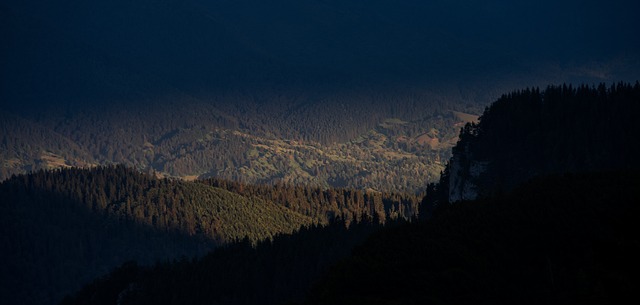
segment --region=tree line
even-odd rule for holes
[[[440,182],[428,185],[425,211],[436,205],[452,201],[451,196],[455,195],[458,201],[461,193],[475,193],[480,197],[507,191],[532,177],[569,172],[584,172],[610,170],[633,170],[639,168],[638,156],[640,149],[635,140],[640,129],[635,125],[636,114],[640,112],[640,82],[635,84],[623,83],[593,86],[582,85],[575,87],[571,85],[550,86],[543,90],[532,88],[505,94],[485,110],[478,123],[469,123],[461,129],[459,141],[452,151],[453,157],[441,174]]]

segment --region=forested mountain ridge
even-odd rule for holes
[[[279,304],[302,300],[311,285],[326,272],[328,268],[338,260],[345,257],[359,244],[370,235],[383,227],[379,224],[372,223],[370,219],[363,219],[346,228],[343,222],[336,222],[324,227],[305,228],[292,235],[280,235],[269,241],[260,242],[253,248],[246,242],[233,244],[227,247],[217,249],[199,259],[178,261],[157,264],[149,267],[142,267],[129,263],[114,270],[109,274],[92,282],[79,291],[65,298],[61,304],[112,304],[116,301],[120,304],[208,304],[216,303],[227,304]]]
[[[640,164],[637,159],[640,149],[635,140],[640,131],[635,121],[635,114],[640,113],[640,82],[634,84],[620,83],[609,86],[601,84],[596,87],[582,85],[577,87],[569,85],[551,86],[544,90],[528,89],[514,92],[503,96],[485,110],[478,123],[467,124],[461,132],[459,141],[453,149],[453,156],[444,171],[439,184],[431,184],[428,190],[429,204],[434,204],[472,199],[506,191],[533,177],[557,173],[611,170],[634,170],[640,168]]]
[[[422,215],[431,216],[428,220],[382,231],[372,236],[347,259],[336,265],[312,290],[304,304],[551,304],[584,303],[600,304],[623,303],[633,298],[638,284],[636,257],[640,254],[637,237],[640,193],[640,164],[637,159],[640,150],[635,140],[640,131],[635,123],[635,116],[640,110],[640,82],[596,86],[550,86],[546,90],[528,89],[506,94],[486,109],[479,122],[466,124],[438,184],[430,184],[420,210]]]
[[[219,179],[190,182],[174,179],[161,179],[121,165],[81,169],[71,168],[34,172],[30,174],[14,176],[0,183],[1,241],[6,246],[2,255],[2,299],[29,304],[49,304],[58,302],[62,296],[78,288],[84,283],[131,259],[146,265],[158,260],[200,255],[214,247],[245,239],[249,245],[284,234],[291,234],[303,228],[315,225],[318,229],[336,219],[343,219],[342,226],[353,225],[361,219],[406,219],[416,215],[419,199],[415,195],[392,194],[343,189],[322,189],[280,184],[273,186],[253,185]]]
[[[2,126],[0,130],[0,180],[14,174],[64,165],[126,164],[144,170],[149,169],[173,177],[218,177],[254,183],[301,183],[324,187],[340,187],[421,193],[426,183],[436,181],[458,133],[458,119],[450,111],[480,114],[481,108],[501,93],[528,85],[545,86],[550,83],[631,80],[638,79],[638,21],[628,1],[611,1],[606,7],[595,1],[544,2],[555,8],[495,0],[480,2],[439,1],[281,0],[272,5],[259,0],[225,1],[180,0],[87,2],[79,0],[5,0],[0,7],[0,36],[6,38],[0,48],[0,109],[35,127]]]
[[[153,170],[162,175],[189,179],[215,177],[254,183],[304,184],[316,187],[346,187],[384,191],[422,193],[426,181],[435,181],[443,167],[441,160],[448,159],[459,125],[473,118],[444,108],[447,104],[429,109],[418,109],[422,96],[408,99],[383,108],[383,96],[370,102],[378,104],[372,108],[363,100],[341,105],[336,101],[329,105],[309,103],[294,107],[290,104],[261,106],[251,101],[239,101],[227,106],[223,101],[211,104],[190,100],[155,105],[112,107],[80,110],[36,112],[26,115],[4,113],[0,138],[1,157],[0,178],[7,178],[12,174],[64,166],[121,163],[144,170]],[[477,111],[478,106],[450,107],[464,111]],[[394,114],[406,120],[387,117]]]
[[[280,183],[273,185],[255,185],[215,178],[199,181],[204,184],[222,188],[249,198],[257,197],[269,202],[273,202],[295,212],[309,216],[317,223],[325,224],[335,219],[342,219],[347,225],[364,217],[375,217],[383,222],[388,219],[393,220],[400,219],[409,220],[419,215],[418,205],[420,197],[412,194],[388,192],[367,191],[345,188],[320,189],[302,185],[293,186]]]
[[[503,149],[487,166],[509,164],[501,173],[516,181],[508,188],[494,189],[492,184],[478,184],[489,188],[477,199],[449,204],[448,173],[443,174],[440,185],[429,185],[424,202],[427,209],[435,205],[438,209],[431,219],[382,229],[354,249],[350,256],[336,264],[317,282],[302,301],[298,298],[299,285],[288,292],[289,300],[306,304],[515,304],[618,303],[633,297],[638,282],[636,258],[640,253],[636,236],[640,177],[639,171],[633,160],[634,147],[629,147],[629,136],[637,133],[633,126],[623,132],[620,128],[633,124],[633,120],[616,121],[612,119],[628,119],[635,113],[640,86],[621,83],[610,87],[551,87],[546,90],[529,89],[506,95],[487,110],[479,124],[467,124],[453,153],[465,152],[466,156],[479,156],[497,149]],[[272,256],[259,250],[247,252],[240,248],[230,248],[227,254],[181,264],[161,264],[152,269],[124,266],[67,299],[68,304],[99,303],[95,297],[105,300],[120,297],[125,304],[208,304],[214,302],[234,304],[271,303],[273,299],[259,300],[272,286],[244,289],[240,283],[246,278],[274,277],[278,282],[263,281],[277,287],[289,287],[289,280],[276,270],[251,267],[239,276],[227,295],[217,282],[212,286],[201,280],[235,255],[254,257],[254,261],[271,261]],[[536,154],[527,139],[550,145],[551,153]],[[282,244],[274,243],[269,253],[285,253]],[[589,138],[610,145],[596,151]],[[285,265],[297,263],[297,256],[283,255]],[[170,279],[177,275],[188,285],[172,285]],[[471,179],[473,171],[461,172],[462,178]],[[538,165],[540,172],[531,174],[528,169]],[[312,246],[304,245],[293,251],[303,251]],[[239,192],[240,184],[228,188]],[[567,152],[571,158],[558,158]],[[217,184],[214,179],[202,183]],[[578,103],[586,108],[575,110]],[[570,145],[560,141],[574,141]],[[576,139],[564,139],[569,135]]]
[[[336,265],[312,290],[304,304],[576,304],[620,304],[634,298],[639,283],[637,275],[640,270],[636,261],[640,251],[637,238],[640,192],[640,172],[617,172],[570,174],[536,178],[519,186],[515,190],[492,197],[453,204],[430,220],[389,229],[373,235],[348,258]]]
[[[118,218],[131,219],[143,224],[170,231],[179,231],[189,235],[199,235],[221,243],[228,242],[248,237],[254,241],[267,238],[277,233],[290,233],[300,227],[311,223],[311,218],[293,212],[272,202],[266,202],[258,197],[246,198],[219,188],[208,186],[204,184],[158,179],[121,166],[112,166],[87,169],[62,169],[55,171],[42,171],[9,179],[3,183],[3,194],[7,197],[5,205],[20,205],[20,201],[15,202],[11,199],[14,189],[19,193],[48,192],[73,199],[89,210]]]
[[[39,180],[32,177],[21,176],[0,183],[0,241],[3,247],[0,257],[0,294],[4,302],[27,304],[55,304],[66,294],[77,289],[90,280],[131,259],[146,264],[182,256],[189,257],[204,254],[216,245],[201,235],[193,236],[169,228],[162,230],[149,226],[131,217],[110,217],[106,210],[100,211],[93,210],[93,203],[89,200],[100,193],[104,196],[105,189],[97,189],[98,181],[94,181],[96,189],[92,190],[89,185],[72,185],[73,178],[68,176],[57,179],[69,180],[67,184],[52,185],[52,180]],[[70,185],[75,188],[64,189]]]
[[[478,150],[472,135],[458,132],[467,122],[474,122],[486,104],[514,88],[563,83],[594,83],[640,79],[640,2],[625,0],[539,0],[533,3],[504,0],[108,0],[1,0],[0,9],[0,301],[28,305],[54,304],[73,291],[66,303],[272,304],[301,301],[304,293],[332,265],[383,224],[393,225],[444,203],[462,191],[499,181],[480,197],[509,192],[512,180],[519,184],[530,169],[518,163],[518,154],[533,155],[538,147],[516,143],[514,153],[497,151],[499,170],[482,172],[486,159],[462,158],[457,169],[444,167],[459,137]],[[509,219],[528,224],[536,209],[504,215],[489,208],[476,214],[505,225],[497,228],[465,217],[441,218],[444,242],[425,243],[437,250],[445,248],[444,259],[427,262],[446,269],[430,288],[465,288],[487,279],[482,267],[490,266],[490,275],[506,276],[496,282],[512,289],[515,275],[499,267],[517,265],[508,254],[529,259],[526,251],[508,251],[511,239],[538,246],[533,266],[532,279],[540,279],[540,270],[564,275],[544,242],[516,235],[523,230]],[[309,301],[342,303],[332,292],[353,286],[355,297],[343,303],[412,303],[412,293],[428,291],[411,285],[429,277],[418,254],[401,244],[424,241],[421,228],[402,236],[374,237],[347,266],[328,276],[342,285],[320,287]],[[617,233],[616,224],[625,224],[636,210],[617,205],[621,221],[581,218],[554,209],[538,217],[551,228],[586,227],[586,234],[605,227],[595,240],[619,251],[600,265],[601,246],[571,248],[572,256],[598,262],[597,268],[577,268],[579,293],[596,298],[610,286],[638,286],[608,262],[623,261],[626,246],[637,257],[635,237]],[[575,289],[557,290],[552,276],[551,293],[543,287],[529,301]],[[623,130],[607,130],[633,144],[633,127]],[[483,241],[499,250],[469,255]],[[572,245],[582,232],[557,230]],[[550,156],[581,152],[552,145]],[[497,295],[469,289],[469,295],[492,300]],[[467,294],[453,294],[442,303],[464,300]],[[454,240],[469,231],[472,245]],[[423,195],[428,184],[424,208],[418,208],[416,197]],[[381,270],[358,272],[359,267],[370,263]],[[618,183],[620,194],[634,193],[625,183]],[[600,135],[606,145],[619,148],[620,144]],[[223,242],[219,250],[191,260]],[[528,127],[516,122],[495,128]],[[620,118],[633,120],[636,107]],[[139,263],[126,263],[108,275],[108,271],[130,259]],[[590,192],[585,200],[606,199]],[[81,291],[80,284],[102,275]],[[595,161],[613,157],[591,153]],[[358,298],[373,287],[372,298]],[[607,193],[617,191],[601,181]],[[489,143],[500,144],[503,140],[487,138]],[[585,135],[571,145],[583,145]],[[573,155],[555,160],[571,162]],[[490,261],[506,255],[506,262]],[[552,119],[562,123],[564,113]],[[380,261],[378,253],[392,259]],[[571,103],[583,113],[580,103]]]
[[[81,167],[90,165],[95,162],[92,156],[85,150],[67,137],[39,124],[16,115],[0,110],[0,130],[2,134],[2,140],[0,144],[0,159],[2,163],[0,167],[0,179],[5,180],[13,174],[24,173],[40,169],[70,166],[77,166]]]

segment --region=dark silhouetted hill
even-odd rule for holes
[[[503,97],[486,111],[479,124],[467,124],[453,153],[465,151],[472,156],[490,156],[494,151],[498,159],[483,165],[486,172],[493,164],[510,166],[496,167],[513,180],[510,188],[492,189],[490,183],[480,199],[449,204],[446,186],[430,185],[426,200],[443,198],[431,220],[386,228],[376,233],[316,282],[304,302],[310,304],[422,304],[431,302],[440,304],[573,303],[617,303],[633,294],[638,270],[634,263],[639,251],[635,234],[640,177],[626,149],[631,143],[612,140],[617,136],[627,139],[634,129],[618,134],[619,128],[633,121],[619,121],[633,115],[640,85],[619,84],[612,87],[551,87],[542,93],[537,90],[527,90]],[[212,261],[196,260],[192,264],[160,264],[153,270],[127,265],[66,300],[71,304],[86,302],[95,296],[104,295],[112,299],[119,295],[130,304],[163,303],[169,304],[218,302],[236,304],[261,303],[299,299],[301,286],[291,286],[289,279],[281,278],[288,266],[263,273],[263,268],[251,265],[248,277],[262,279],[259,290],[246,283],[245,271],[230,277],[231,287],[208,279],[200,282],[198,274],[214,274],[217,266],[236,260],[213,253]],[[272,251],[293,251],[301,254],[313,246],[301,242],[291,249],[274,241]],[[606,139],[611,146],[591,151],[588,139]],[[270,262],[271,255],[256,249],[250,261]],[[270,287],[298,287],[290,291],[283,288],[281,297],[270,299]],[[557,153],[538,155],[532,148],[540,144]],[[541,164],[550,164],[534,175],[522,170]],[[282,254],[285,264],[294,264],[302,258]],[[230,257],[246,255],[240,248],[229,249]],[[242,192],[240,184],[226,186],[235,192]],[[560,158],[565,153],[573,153],[571,158]],[[171,282],[177,273],[181,281]],[[249,192],[261,194],[259,187]],[[204,183],[217,184],[216,179]],[[444,184],[449,181],[445,171]],[[299,268],[313,268],[313,264]],[[579,103],[583,108],[574,110]]]
[[[106,276],[88,285],[77,293],[65,299],[61,304],[111,304],[117,300],[121,304],[209,304],[213,303],[232,304],[279,304],[290,301],[299,300],[305,295],[311,284],[319,278],[336,261],[348,255],[354,246],[361,243],[367,236],[381,228],[380,224],[371,223],[369,219],[353,223],[347,229],[342,221],[335,222],[325,227],[314,227],[300,230],[297,234],[277,236],[271,241],[260,242],[253,249],[248,242],[232,244],[226,247],[217,249],[200,259],[159,264],[149,267],[140,267],[129,264],[123,265]]]
[[[460,140],[453,149],[453,156],[437,186],[433,185],[427,199],[432,204],[473,199],[509,190],[532,177],[569,172],[575,173],[608,170],[636,170],[640,168],[637,158],[640,148],[635,139],[640,130],[635,123],[635,114],[640,112],[640,83],[630,84],[621,83],[609,86],[602,84],[596,87],[584,86],[550,86],[546,90],[528,89],[504,95],[485,110],[478,123],[467,124],[460,133]]]
[[[314,224],[319,227],[337,219],[344,219],[343,223],[352,224],[361,218],[390,219],[406,219],[416,215],[418,200],[417,196],[342,189],[318,189],[280,184],[273,186],[257,186],[217,179],[195,182],[156,178],[133,169],[120,165],[85,169],[71,168],[37,172],[27,175],[14,176],[0,184],[1,240],[5,246],[1,256],[1,295],[6,302],[26,304],[51,304],[60,301],[61,297],[78,289],[82,285],[127,261],[133,260],[144,266],[157,261],[202,255],[214,247],[245,239],[249,245],[284,234],[289,234]]]
[[[305,304],[573,304],[621,304],[633,299],[639,282],[636,275],[640,272],[636,259],[640,252],[637,235],[640,193],[640,174],[636,172],[608,172],[604,173],[571,174],[537,178],[518,187],[513,192],[489,198],[455,204],[430,220],[384,230],[372,236],[347,259],[338,264],[316,285]]]
[[[382,231],[369,239],[348,258],[337,265],[314,287],[305,304],[550,304],[583,303],[603,304],[622,303],[634,297],[639,269],[635,261],[640,249],[635,233],[638,229],[636,218],[640,211],[636,203],[640,198],[640,175],[637,159],[639,149],[634,140],[639,130],[634,124],[640,101],[640,83],[634,85],[621,83],[608,87],[603,84],[596,87],[551,86],[545,90],[529,89],[505,95],[487,108],[477,123],[469,123],[462,129],[459,141],[453,149],[453,155],[438,184],[430,184],[420,212],[433,215],[428,220]]]

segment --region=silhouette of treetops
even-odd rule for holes
[[[103,167],[42,170],[26,175],[14,176],[0,184],[0,242],[8,246],[2,256],[4,261],[0,289],[5,299],[28,304],[56,304],[63,295],[75,290],[85,283],[127,260],[135,260],[142,264],[148,264],[160,259],[200,255],[212,247],[242,240],[253,246],[259,241],[272,239],[276,236],[327,225],[337,220],[344,229],[355,226],[365,218],[376,223],[412,217],[416,213],[417,197],[412,195],[390,194],[339,189],[319,189],[285,185],[259,186],[215,179],[198,182],[190,182],[174,179],[160,179],[122,165],[112,165]],[[331,243],[326,239],[315,245],[321,248]],[[334,226],[330,230],[337,234],[345,231]]]
[[[364,216],[370,217],[374,216],[381,220],[401,218],[408,219],[417,214],[418,197],[413,195],[361,191],[345,189],[320,189],[301,186],[273,185],[250,185],[218,179],[210,179],[195,183],[172,179],[159,179],[121,165],[84,169],[72,168],[37,172],[27,175],[15,176],[3,183],[4,190],[21,189],[27,192],[33,190],[44,191],[69,197],[95,212],[120,218],[129,219],[161,229],[180,231],[190,235],[201,235],[221,243],[248,237],[253,242],[271,237],[278,233],[289,233],[311,223],[326,223],[335,218],[345,219],[347,223]]]
[[[107,182],[103,173],[78,173],[67,170],[63,172],[49,173],[43,172],[29,176],[19,176],[0,184],[0,243],[2,247],[0,254],[0,291],[3,301],[9,304],[58,304],[63,296],[79,289],[83,285],[128,260],[135,260],[141,264],[151,264],[158,260],[164,260],[182,256],[189,257],[201,255],[215,247],[215,242],[201,235],[189,235],[181,231],[151,226],[133,217],[121,217],[109,213],[105,210],[93,210],[92,198],[109,197],[100,190],[107,190],[107,195],[113,189],[100,184],[100,180]],[[145,176],[129,175],[126,180],[145,179]],[[97,191],[92,191],[88,184],[92,184]]]
[[[108,304],[118,300],[123,304],[280,304],[287,301],[296,303],[307,294],[304,304],[423,304],[427,302],[473,304],[527,304],[581,302],[596,300],[617,303],[632,296],[638,283],[636,275],[640,270],[633,263],[640,252],[635,242],[637,226],[640,172],[610,172],[539,178],[499,197],[452,205],[430,221],[388,226],[379,231],[376,222],[362,221],[354,223],[347,229],[344,223],[336,222],[324,227],[305,228],[293,235],[280,235],[269,241],[259,242],[254,249],[248,240],[219,249],[200,259],[168,262],[149,267],[126,264],[67,298],[62,304]],[[352,254],[335,265],[331,264],[354,248]],[[314,286],[307,295],[309,284]]]
[[[410,219],[418,214],[419,195],[410,194],[355,190],[346,188],[338,188],[322,189],[315,187],[277,183],[273,185],[256,185],[216,178],[210,178],[199,181],[204,184],[222,188],[238,194],[252,198],[257,197],[283,206],[295,212],[312,217],[316,222],[326,223],[335,218],[343,219],[347,224],[364,216],[369,217],[375,216],[382,220],[389,219]]]
[[[85,169],[63,169],[51,171],[42,171],[13,178],[4,183],[6,189],[22,187],[27,192],[34,190],[45,191],[70,197],[96,213],[128,219],[160,229],[185,232],[190,235],[201,235],[221,243],[249,237],[253,241],[269,238],[277,233],[290,233],[302,226],[312,223],[310,218],[259,198],[247,198],[219,188],[212,187],[199,183],[191,183],[166,179],[158,179],[120,165]]]
[[[640,146],[635,144],[640,129],[635,124],[636,117],[640,110],[640,83],[630,84],[620,83],[607,87],[604,83],[596,87],[584,86],[574,87],[570,85],[550,86],[545,90],[527,89],[504,95],[484,111],[477,124],[469,123],[460,131],[460,140],[453,149],[453,156],[440,180],[439,186],[432,186],[431,195],[426,195],[434,200],[448,201],[449,195],[463,192],[470,189],[478,191],[478,197],[507,190],[532,177],[554,173],[638,169],[640,164],[637,157],[640,152]]]
[[[338,264],[315,285],[304,304],[511,304],[624,303],[633,298],[639,285],[637,257],[640,253],[636,233],[640,228],[637,217],[640,212],[640,171],[558,175],[533,179],[513,191],[495,197],[446,205],[442,211],[428,221],[417,222],[383,230],[373,235],[348,258]]]
[[[147,267],[141,267],[134,263],[127,263],[89,284],[78,292],[66,298],[61,304],[112,304],[116,302],[124,304],[273,304],[302,300],[312,284],[325,273],[332,264],[348,255],[352,249],[372,233],[382,228],[382,224],[370,218],[364,218],[347,226],[343,221],[334,221],[324,226],[312,226],[304,228],[292,235],[277,235],[271,240],[259,242],[252,247],[249,240],[239,241],[217,249],[201,258],[190,260],[176,260]]]

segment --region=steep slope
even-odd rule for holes
[[[77,289],[84,283],[129,260],[135,260],[143,264],[149,264],[158,260],[200,255],[217,245],[246,238],[253,242],[284,233],[290,233],[311,222],[311,218],[291,211],[279,205],[256,198],[247,198],[225,190],[201,184],[156,179],[121,166],[87,169],[64,169],[56,171],[45,171],[14,177],[0,184],[1,240],[4,246],[0,261],[2,289],[0,294],[5,301],[27,304],[52,304],[60,301],[61,297]]]
[[[117,166],[57,169],[16,176],[0,183],[0,241],[5,247],[0,257],[0,269],[1,297],[11,303],[32,304],[52,304],[60,301],[62,296],[78,289],[81,285],[103,274],[126,261],[133,260],[145,265],[161,260],[200,255],[214,247],[244,240],[250,245],[282,235],[290,234],[312,225],[325,225],[338,218],[345,221],[333,227],[354,225],[362,219],[403,219],[413,217],[417,212],[417,196],[341,189],[326,189],[281,185],[250,185],[218,179],[190,182],[174,179],[159,179],[118,164]],[[322,258],[318,263],[327,264]]]
[[[414,194],[377,192],[372,190],[361,190],[345,188],[332,188],[328,189],[314,188],[303,185],[289,185],[280,183],[273,185],[253,185],[235,181],[212,178],[198,181],[205,184],[222,188],[249,198],[258,197],[284,207],[294,212],[309,216],[317,223],[326,224],[336,219],[340,219],[348,225],[354,221],[358,222],[361,218],[376,217],[383,221],[388,219],[392,220],[401,219],[407,220],[417,216],[420,197]]]
[[[453,156],[446,169],[439,185],[440,200],[452,202],[472,199],[511,189],[520,183],[533,177],[555,173],[609,170],[628,170],[640,168],[637,156],[640,151],[635,139],[640,130],[635,123],[635,114],[640,111],[640,83],[631,84],[619,83],[608,87],[604,84],[594,87],[551,86],[545,90],[529,89],[505,95],[488,107],[480,118],[478,124],[467,124],[462,131],[458,143],[453,149]],[[432,192],[434,201],[438,192]]]
[[[350,224],[348,230],[343,222],[336,222],[324,227],[315,227],[304,229],[293,235],[278,236],[272,241],[260,242],[254,249],[247,243],[237,243],[213,251],[201,259],[158,264],[152,267],[140,267],[128,264],[114,270],[106,276],[95,281],[64,300],[61,304],[112,304],[116,301],[120,304],[278,304],[302,299],[311,285],[315,281],[336,261],[348,255],[351,250],[373,232],[380,229],[381,225],[365,221]]]
[[[173,230],[159,230],[131,219],[111,217],[95,211],[73,196],[17,183],[4,182],[0,187],[0,242],[3,246],[0,255],[0,296],[4,302],[15,304],[57,304],[63,296],[78,289],[87,282],[130,260],[135,260],[142,264],[151,264],[156,261],[201,255],[214,247],[214,243],[200,236],[192,236]]]
[[[513,176],[519,186],[500,192],[492,190],[486,194],[494,197],[452,205],[440,204],[438,213],[430,221],[410,224],[384,230],[373,236],[315,286],[305,303],[314,304],[422,304],[431,302],[443,304],[542,303],[590,302],[615,303],[631,295],[638,283],[635,274],[639,271],[633,263],[640,250],[635,234],[638,209],[640,174],[634,168],[625,145],[616,145],[596,154],[572,146],[590,136],[591,128],[574,128],[570,130],[575,139],[572,145],[556,144],[555,148],[582,153],[573,155],[574,163],[566,163],[552,154],[542,156],[549,159],[520,158],[522,164],[514,163],[517,174],[533,160],[546,161],[562,172],[574,170],[580,173],[549,176],[547,172],[530,182],[528,176]],[[279,281],[264,281],[276,287],[292,287],[290,280],[272,276],[282,270],[256,269],[231,278],[229,286],[217,283],[212,286],[201,279],[232,259],[213,255],[211,261],[195,261],[194,265],[184,264],[161,265],[154,270],[126,267],[95,283],[68,300],[70,304],[91,302],[92,296],[105,294],[105,299],[123,296],[122,300],[131,304],[162,303],[202,303],[227,302],[237,304],[249,304],[260,302],[265,290],[244,289],[243,283],[246,278],[275,279]],[[602,123],[634,113],[635,94],[640,87],[622,84],[609,88],[550,89],[545,94],[548,110],[547,117],[556,118],[548,129],[534,123],[538,113],[526,107],[540,104],[537,99],[525,99],[525,105],[498,103],[486,113],[501,107],[508,107],[501,115],[514,117],[485,116],[478,125],[490,122],[513,122],[518,129],[508,129],[497,123],[500,128],[490,129],[493,135],[527,133],[543,130],[553,136],[562,135],[557,126],[580,124],[594,112],[605,116],[601,121],[586,121],[604,129],[598,132],[611,135],[621,123]],[[468,124],[457,148],[471,139],[475,149],[485,148],[489,151],[496,148],[481,143],[495,144],[489,134],[471,132],[477,125]],[[273,243],[272,253],[288,253],[281,256],[286,264],[299,262],[291,253],[306,253],[308,245],[285,250]],[[446,185],[429,186],[441,203],[448,202],[448,175],[445,171],[442,181]],[[529,147],[524,139],[506,147],[500,156],[522,153],[522,146]],[[596,108],[578,111],[577,118],[564,115],[578,103]],[[270,255],[257,251],[247,255],[259,262]],[[595,160],[592,167],[573,167],[586,159]],[[171,286],[176,273],[188,284]],[[537,90],[528,90],[515,96],[536,96]],[[228,188],[238,193],[244,192],[240,183]],[[571,103],[561,98],[553,96],[562,91]],[[387,125],[402,124],[402,121],[387,121]],[[234,293],[224,294],[220,287],[225,287]],[[622,158],[610,159],[612,153],[616,153]],[[301,197],[311,193],[300,189]],[[287,200],[288,204],[295,206],[296,200]],[[620,133],[621,138],[629,137],[629,133]],[[594,99],[608,102],[592,104]],[[269,304],[273,299],[265,297],[264,302]],[[260,194],[259,188],[248,193]],[[216,185],[215,179],[204,182]],[[197,270],[203,274],[193,273],[186,270]],[[289,192],[279,191],[271,194],[285,194]]]
[[[636,204],[640,199],[640,172],[610,172],[610,173],[557,176],[537,179],[525,184],[509,194],[490,199],[465,202],[453,206],[430,221],[385,230],[373,236],[355,250],[352,256],[338,264],[314,289],[304,304],[555,304],[578,303],[602,304],[623,303],[634,297],[640,270],[636,261],[640,251],[636,231],[640,229],[636,219],[640,213],[640,207]]]
[[[636,203],[640,198],[640,169],[637,161],[638,147],[634,142],[638,131],[633,118],[640,104],[640,83],[633,85],[620,83],[612,86],[549,87],[544,91],[529,89],[506,95],[487,108],[477,123],[466,124],[439,183],[429,185],[421,210],[421,215],[435,211],[430,220],[384,231],[372,237],[349,258],[338,265],[318,284],[307,300],[307,304],[512,304],[619,303],[633,297],[639,270],[634,258],[640,253],[637,236],[639,208]]]
[[[264,239],[278,233],[290,233],[302,225],[311,223],[310,218],[291,211],[272,202],[267,202],[257,197],[249,198],[218,188],[199,183],[194,183],[154,178],[123,166],[112,166],[89,169],[72,168],[55,171],[42,171],[9,179],[2,184],[5,196],[13,196],[13,189],[28,195],[31,192],[49,192],[55,195],[67,196],[81,203],[82,207],[92,210],[96,213],[122,219],[128,219],[164,230],[180,231],[190,235],[199,235],[220,242],[227,242],[248,237],[253,241]],[[18,206],[22,203],[7,199],[7,205]]]

